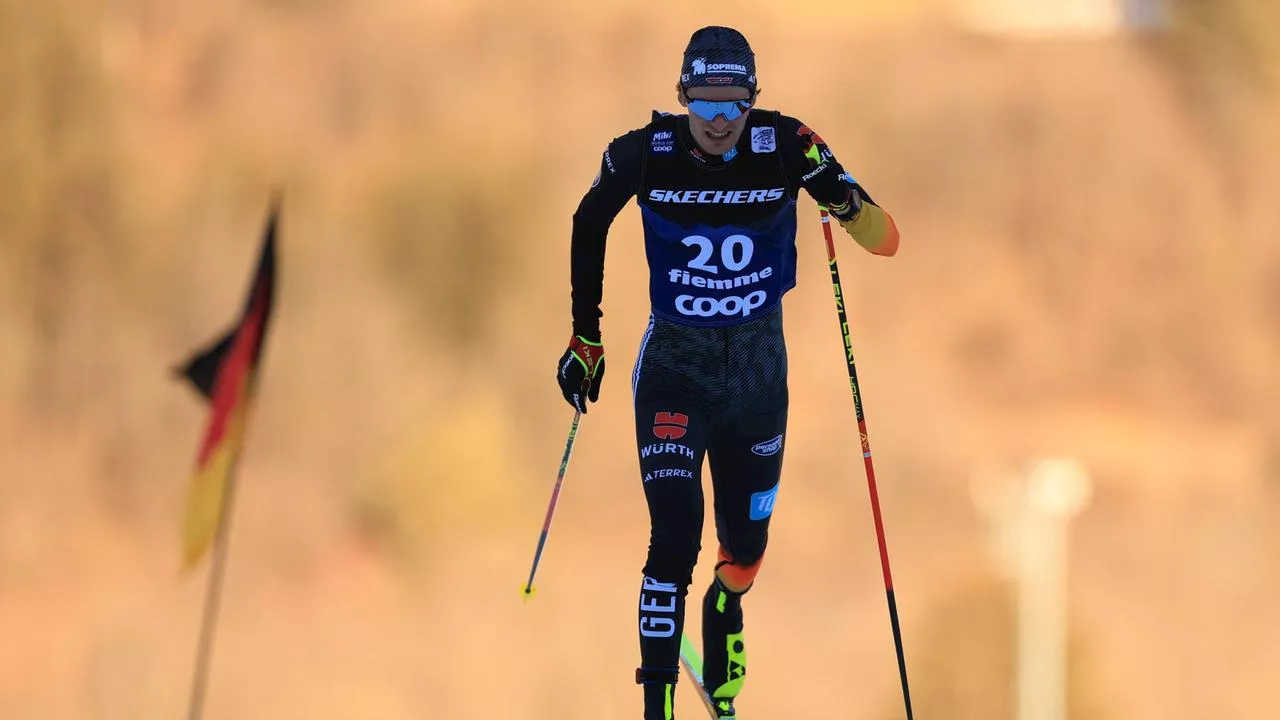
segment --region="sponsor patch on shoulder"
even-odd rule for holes
[[[766,126],[767,127],[755,127],[751,128],[751,148],[754,153],[763,153],[774,152],[776,149],[776,136],[774,128]]]

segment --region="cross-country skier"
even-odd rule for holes
[[[598,397],[606,363],[599,325],[606,236],[614,217],[634,195],[640,205],[650,277],[651,315],[632,374],[639,465],[652,524],[639,599],[640,666],[635,677],[644,690],[644,720],[671,720],[686,597],[699,551],[704,508],[701,472],[704,455],[709,454],[719,550],[715,576],[703,600],[704,683],[721,718],[732,718],[746,670],[741,602],[760,569],[780,478],[788,406],[787,365],[780,300],[796,282],[796,197],[802,187],[865,249],[882,257],[895,254],[900,239],[894,222],[844,170],[820,136],[795,118],[756,107],[759,93],[753,52],[743,34],[728,27],[698,29],[689,40],[676,89],[678,102],[689,114],[655,113],[648,125],[612,140],[602,156],[599,173],[574,213],[571,245],[572,337],[556,371],[566,401],[583,413]]]

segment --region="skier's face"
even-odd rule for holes
[[[690,129],[701,150],[714,155],[723,155],[736,145],[747,122],[746,108],[752,100],[750,92],[745,88],[733,86],[697,87],[682,91],[678,88],[680,105],[690,108],[689,117]],[[703,109],[698,101],[710,101],[716,103],[732,103],[720,109],[728,109],[727,113],[715,114],[713,119],[708,119],[698,112]],[[717,109],[712,106],[712,113]]]

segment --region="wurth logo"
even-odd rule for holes
[[[655,415],[653,431],[656,437],[666,440],[675,440],[684,437],[687,431],[689,419],[687,414],[671,412],[657,412]]]
[[[640,448],[641,458],[647,458],[652,455],[675,454],[681,455],[692,460],[696,459],[695,454],[691,448],[682,444],[674,443],[653,443]]]

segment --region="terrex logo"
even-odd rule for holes
[[[771,188],[769,189],[732,190],[679,190],[653,189],[649,191],[648,198],[650,202],[659,203],[688,204],[748,204],[777,201],[785,195],[785,188]]]
[[[694,475],[693,471],[685,468],[667,468],[650,471],[646,473],[644,479],[646,483],[656,479],[673,478],[690,479],[694,479]]]
[[[686,414],[670,412],[657,412],[655,415],[653,431],[656,437],[666,440],[673,440],[683,438],[687,431],[689,418]]]

